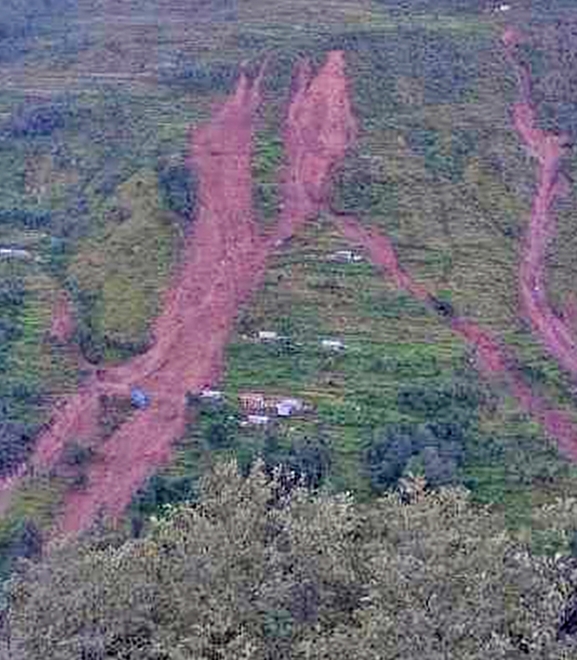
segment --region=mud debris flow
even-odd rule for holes
[[[283,136],[287,163],[282,182],[283,209],[277,226],[272,236],[272,244],[277,246],[297,232],[307,220],[316,216],[321,209],[325,207],[333,169],[342,162],[348,147],[357,134],[357,124],[352,112],[347,86],[344,53],[340,51],[331,51],[325,63],[313,78],[309,62],[302,62],[297,68],[294,93],[288,110],[286,124]]]
[[[216,380],[222,372],[224,349],[239,307],[261,283],[267,257],[279,239],[285,240],[320,209],[332,170],[343,157],[355,124],[339,125],[340,117],[352,117],[350,110],[345,115],[339,110],[348,104],[345,81],[343,52],[332,52],[316,76],[305,62],[299,69],[286,123],[287,164],[283,188],[286,207],[271,238],[263,240],[258,231],[252,208],[251,154],[255,112],[261,101],[260,88],[263,69],[253,82],[242,72],[235,91],[209,123],[192,133],[190,155],[199,179],[198,206],[192,234],[188,239],[182,264],[167,294],[163,309],[153,328],[154,343],[148,352],[122,365],[98,371],[54,413],[50,426],[39,438],[30,467],[41,469],[54,465],[67,441],[97,436],[100,394],[127,394],[135,382],[150,393],[152,406],[138,412],[98,448],[96,460],[89,467],[86,489],[66,494],[62,514],[57,524],[57,533],[76,533],[88,527],[101,510],[116,519],[124,511],[137,487],[158,467],[169,460],[173,441],[183,434],[185,425],[184,402],[186,391],[197,391]]]
[[[516,46],[523,42],[522,34],[509,28],[502,37],[508,59],[518,78],[519,98],[513,108],[514,125],[520,137],[538,163],[538,181],[529,223],[525,236],[519,275],[520,295],[524,313],[530,321],[535,333],[543,345],[555,358],[561,367],[571,374],[577,377],[577,344],[572,328],[554,313],[547,298],[545,279],[547,249],[556,232],[555,202],[569,193],[570,185],[561,168],[561,161],[570,143],[569,137],[545,131],[537,126],[537,113],[532,101],[530,72],[527,66],[519,63],[515,55]]]
[[[121,365],[95,372],[76,393],[55,410],[50,425],[39,438],[30,466],[43,469],[54,465],[67,441],[97,437],[99,418],[99,397],[103,394],[127,394],[135,383],[151,394],[151,407],[138,411],[98,448],[96,459],[89,466],[85,489],[67,493],[56,532],[73,534],[88,528],[102,509],[115,519],[123,513],[137,487],[158,467],[170,459],[173,443],[185,430],[184,398],[187,391],[197,391],[215,382],[222,373],[224,349],[240,306],[261,285],[268,256],[328,205],[330,178],[359,132],[349,98],[343,51],[332,51],[316,75],[306,60],[297,67],[283,135],[287,163],[282,174],[283,208],[275,228],[264,239],[259,233],[252,208],[251,153],[256,110],[261,102],[260,85],[263,71],[252,81],[242,72],[235,90],[209,123],[191,133],[190,158],[199,177],[198,202],[193,231],[187,240],[184,257],[164,301],[163,311],[153,325],[154,343],[148,352]],[[353,217],[341,217],[337,221],[346,239],[364,249],[371,261],[393,279],[396,285],[438,312],[454,331],[476,349],[479,369],[489,377],[503,379],[523,409],[555,439],[564,453],[577,461],[577,430],[566,412],[550,409],[519,376],[514,361],[494,336],[441,306],[438,300],[400,267],[391,240],[365,228]],[[520,276],[524,305],[542,339],[563,365],[577,373],[577,358],[566,327],[551,311],[543,294],[535,295],[535,287],[542,288],[544,250],[553,228],[551,205],[564,188],[558,168],[564,142],[535,129],[533,111],[528,100],[529,81],[522,69],[517,68],[523,100],[514,109],[516,127],[540,161],[540,181]],[[510,56],[517,36],[510,30],[502,38]],[[6,494],[18,481],[18,476],[1,492],[0,508],[6,504]]]
[[[513,111],[516,128],[540,160],[540,181],[535,197],[534,206],[520,270],[521,296],[524,305],[539,335],[551,352],[568,371],[577,374],[577,355],[568,328],[552,313],[542,289],[545,249],[554,228],[554,217],[551,208],[556,196],[564,191],[565,183],[559,169],[565,138],[551,135],[535,128],[535,113],[530,102],[530,81],[528,71],[515,63],[512,51],[519,38],[516,32],[508,29],[502,37],[510,59],[516,67],[523,102],[516,104]],[[507,384],[509,390],[524,411],[540,424],[544,431],[556,441],[561,452],[570,460],[577,460],[577,425],[566,411],[551,408],[543,398],[536,395],[517,369],[515,359],[502,345],[497,338],[468,319],[450,314],[450,328],[476,350],[478,369],[493,381],[497,377]],[[434,309],[434,296],[415,281],[400,266],[391,240],[365,228],[353,217],[341,217],[338,222],[342,232],[349,241],[364,248],[372,262],[392,278],[396,285]]]

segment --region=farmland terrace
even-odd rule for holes
[[[575,104],[570,80],[577,51],[566,4],[517,3],[507,15],[479,9],[479,3],[416,1],[410,13],[394,0],[294,2],[174,1],[49,3],[36,0],[38,9],[8,31],[0,57],[0,161],[5,174],[0,184],[0,335],[0,473],[2,571],[7,571],[26,522],[47,534],[85,531],[103,513],[118,522],[143,521],[162,504],[195,497],[198,479],[215,460],[233,455],[245,471],[259,455],[270,467],[281,463],[312,486],[353,491],[362,499],[391,488],[408,472],[424,474],[430,487],[463,483],[477,500],[502,508],[512,526],[523,528],[533,506],[576,489],[577,399],[576,203],[572,176]],[[304,405],[279,419],[270,408],[248,418],[242,402],[250,392],[270,401],[296,400]],[[130,403],[134,387],[150,397],[141,408]],[[31,259],[10,258],[10,250],[25,250]],[[202,398],[209,387],[223,394]]]

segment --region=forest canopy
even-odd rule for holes
[[[506,533],[501,515],[472,505],[466,491],[451,488],[428,493],[420,479],[405,483],[404,497],[392,492],[366,505],[357,504],[347,493],[335,495],[296,487],[287,494],[278,474],[269,479],[262,464],[257,464],[246,479],[239,475],[236,463],[220,464],[203,479],[197,502],[167,508],[142,538],[123,538],[121,533],[94,533],[83,540],[60,546],[39,563],[25,560],[9,586],[8,608],[5,612],[5,657],[25,659],[131,658],[142,659],[219,658],[417,658],[567,658],[577,650],[575,611],[571,603],[577,580],[576,562],[570,556],[571,539],[561,530],[577,522],[573,503],[560,501],[535,515],[535,539],[522,541]],[[552,557],[536,553],[534,540],[556,537],[558,553]]]

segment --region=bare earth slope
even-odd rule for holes
[[[98,425],[100,394],[127,394],[135,384],[151,393],[152,406],[138,412],[98,449],[97,458],[89,467],[87,488],[67,494],[58,529],[65,534],[87,529],[101,510],[117,518],[127,506],[135,490],[154,469],[169,460],[172,444],[185,430],[184,402],[186,391],[197,391],[215,381],[221,372],[223,351],[239,306],[261,282],[268,251],[320,209],[333,167],[342,159],[354,129],[346,92],[343,53],[333,52],[315,77],[305,65],[300,69],[286,122],[287,164],[284,188],[286,205],[270,244],[259,238],[252,211],[250,165],[254,112],[260,101],[260,76],[252,83],[242,74],[235,92],[209,124],[196,131],[191,140],[191,157],[199,178],[199,202],[193,232],[189,238],[183,264],[167,296],[163,312],[154,325],[154,344],[147,353],[122,365],[98,372],[56,412],[47,431],[40,437],[30,465],[41,468],[55,464],[67,441],[94,436]],[[9,483],[8,491],[17,483],[17,479]]]
[[[569,143],[568,137],[547,132],[537,127],[536,111],[531,100],[531,82],[528,69],[515,60],[515,47],[523,38],[512,29],[505,31],[503,38],[508,58],[518,75],[520,99],[513,108],[514,124],[521,138],[538,163],[538,185],[534,198],[530,221],[526,235],[519,276],[521,297],[524,312],[531,322],[535,332],[545,347],[557,360],[561,367],[577,377],[577,345],[570,329],[553,311],[547,299],[545,283],[545,261],[547,248],[556,231],[555,201],[569,192],[569,183],[560,168],[561,160]]]
[[[199,206],[193,232],[189,239],[185,261],[154,328],[155,344],[146,354],[101,375],[98,383],[91,383],[88,396],[93,401],[98,391],[113,392],[138,384],[150,393],[152,402],[150,408],[138,412],[107,441],[89,472],[89,483],[86,490],[72,494],[67,499],[61,526],[64,532],[73,532],[87,527],[101,507],[113,516],[119,515],[128,504],[135,489],[155,467],[169,459],[171,443],[184,432],[184,400],[187,390],[195,391],[216,379],[221,367],[223,349],[238,307],[258,282],[264,259],[251,209],[250,155],[254,113],[259,101],[259,78],[251,85],[243,74],[234,94],[208,126],[203,127],[193,136],[191,156],[199,174]],[[51,445],[61,445],[63,435],[56,425],[40,442],[39,455]]]

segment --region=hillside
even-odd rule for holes
[[[395,489],[403,476],[423,475],[429,489],[464,486],[475,504],[488,504],[517,538],[530,537],[533,512],[577,490],[577,351],[575,139],[575,11],[570,2],[511,2],[509,9],[472,0],[338,0],[262,2],[258,0],[101,0],[10,2],[0,21],[0,363],[0,552],[2,574],[7,577],[17,557],[35,555],[38,541],[87,532],[98,520],[140,530],[162,506],[196,498],[201,477],[221,460],[235,458],[243,475],[261,457],[269,471],[281,464],[314,490],[349,491],[362,503]],[[576,530],[564,529],[564,542],[546,547],[553,555]]]

